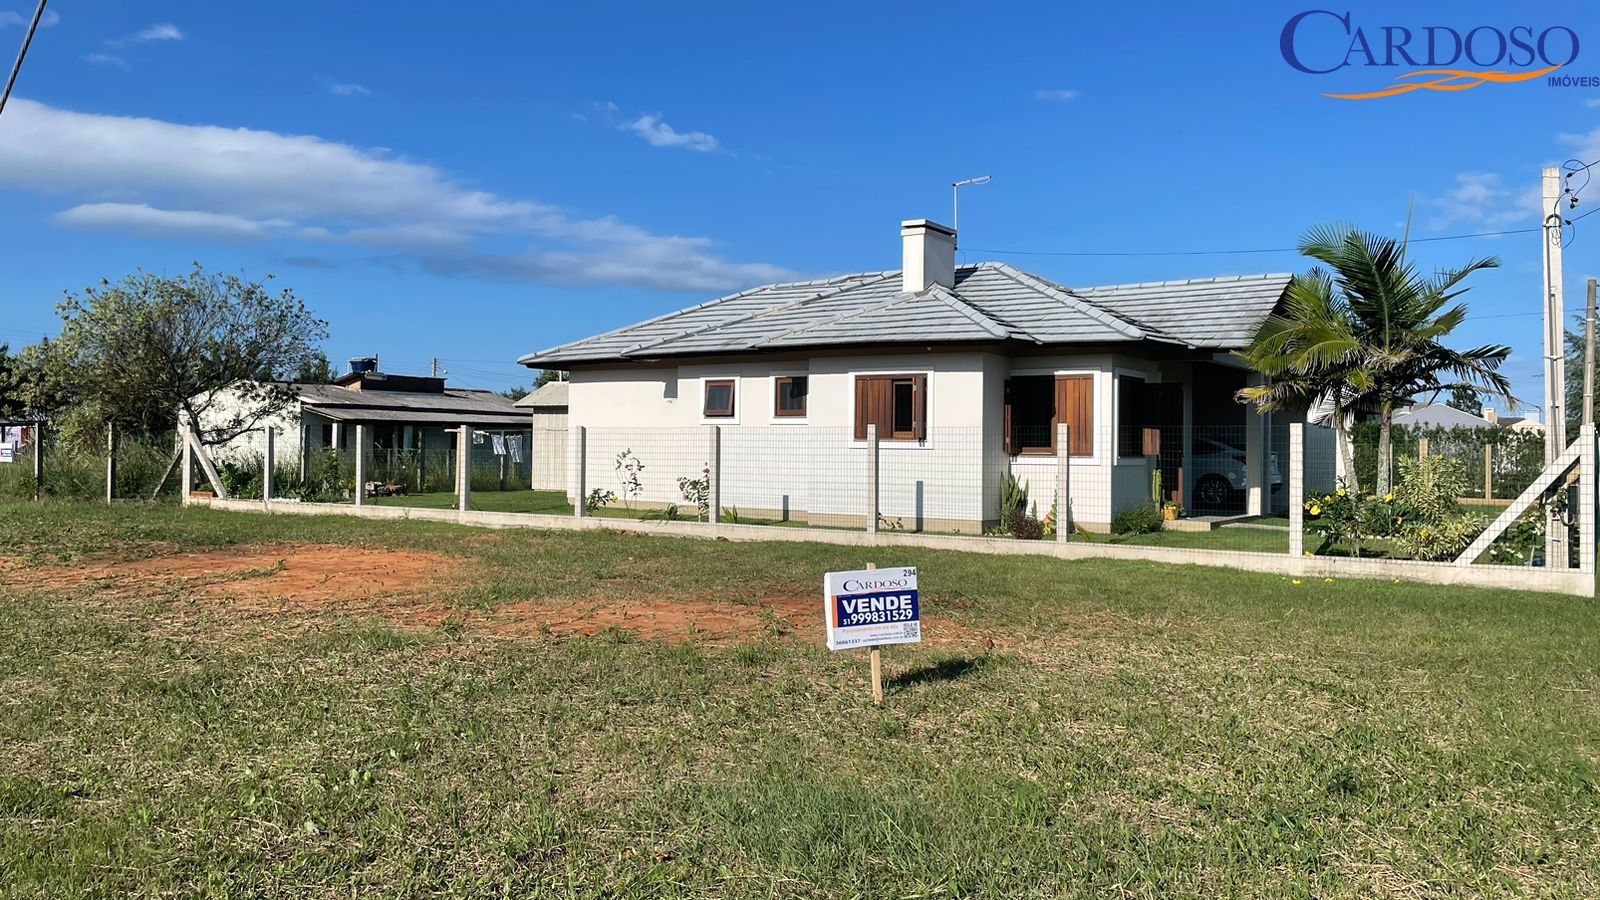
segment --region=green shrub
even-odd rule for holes
[[[1002,520],[1002,530],[1015,538],[1025,540],[1038,540],[1044,536],[1044,526],[1037,517],[1024,510],[1012,509]]]
[[[1146,534],[1160,531],[1163,527],[1160,513],[1149,503],[1141,503],[1123,509],[1115,514],[1112,521],[1112,532],[1119,534]]]
[[[1012,473],[1006,472],[1001,475],[999,486],[999,511],[1002,524],[1006,521],[1008,514],[1014,512],[1022,512],[1027,509],[1029,497],[1029,491]]]

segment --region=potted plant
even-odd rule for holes
[[[1182,506],[1177,500],[1167,500],[1161,506],[1162,516],[1165,521],[1173,521],[1181,517],[1185,513]]]

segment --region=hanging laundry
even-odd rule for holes
[[[505,437],[499,433],[492,435],[492,449],[494,454],[498,456],[504,456],[506,453]]]
[[[516,435],[509,438],[509,452],[513,463],[522,463],[523,437],[520,435]]]
[[[482,444],[484,441],[484,433],[480,431],[474,430],[472,433],[473,444]]]

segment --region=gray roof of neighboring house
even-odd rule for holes
[[[1396,425],[1443,427],[1494,428],[1499,427],[1481,417],[1443,404],[1431,403],[1415,405],[1395,413],[1393,420]],[[1506,419],[1501,419],[1503,425]]]
[[[568,391],[569,383],[565,381],[551,381],[539,387],[532,392],[515,402],[515,406],[521,408],[546,409],[558,408],[565,409],[568,405]]]
[[[1193,348],[1234,349],[1248,345],[1282,296],[1292,275],[1269,274],[1070,289],[999,262],[957,267],[953,289],[936,285],[919,293],[903,293],[898,270],[756,288],[593,337],[522,357],[518,362],[531,366],[830,346],[1010,341],[1039,345],[1153,341]]]
[[[529,415],[507,398],[491,392],[448,388],[442,393],[405,392],[373,390],[357,391],[335,385],[301,383],[294,386],[305,409],[337,421],[356,422],[407,422],[417,424],[525,424]]]

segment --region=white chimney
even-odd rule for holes
[[[1497,412],[1493,407],[1485,406],[1482,409],[1482,418],[1492,424],[1498,425],[1499,419]]]
[[[911,293],[921,292],[936,283],[948,287],[954,286],[955,240],[956,234],[953,229],[926,219],[904,220],[901,225],[903,248],[902,290]]]

